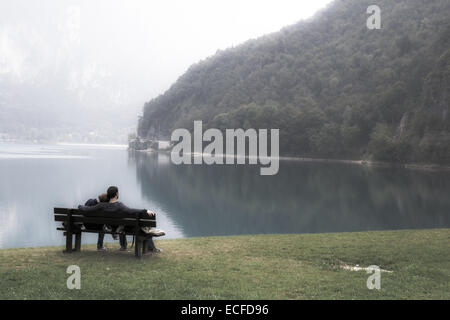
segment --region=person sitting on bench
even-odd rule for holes
[[[107,196],[108,202],[101,202],[93,206],[78,206],[79,210],[87,212],[92,211],[101,211],[108,212],[112,214],[116,212],[125,212],[133,215],[138,213],[143,214],[147,214],[151,218],[155,218],[156,215],[153,211],[144,209],[135,209],[129,208],[122,203],[118,201],[119,195],[119,189],[115,186],[110,186],[107,191]],[[127,250],[127,242],[125,234],[121,233],[125,227],[119,226],[116,230],[117,233],[120,233],[120,243],[121,247],[120,250],[123,251]],[[148,242],[148,252],[161,252],[161,249],[157,248],[154,243],[152,237],[149,237]],[[129,228],[134,228],[132,227],[126,227]]]
[[[103,244],[105,234],[104,232],[108,232],[112,232],[112,227],[108,225],[103,225],[103,232],[99,232],[98,235],[97,250],[100,251],[107,251],[107,249]],[[107,194],[105,193],[102,194],[98,196],[98,200],[96,199],[90,199],[86,201],[85,206],[94,206],[98,204],[99,203],[104,202],[104,203],[108,202]],[[86,224],[86,227],[90,229],[97,229],[99,225],[91,224]],[[115,233],[111,233],[114,240],[119,240],[119,235]]]

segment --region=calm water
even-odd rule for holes
[[[416,228],[433,228],[450,227],[450,172],[427,172],[386,168],[367,168],[355,165],[317,163],[281,162],[279,174],[275,176],[260,176],[258,166],[176,166],[171,164],[167,154],[129,154],[125,148],[118,147],[14,145],[0,144],[0,248],[52,245],[63,244],[62,232],[56,231],[57,224],[53,220],[53,206],[74,207],[101,193],[110,185],[119,185],[121,201],[132,207],[152,209],[158,213],[158,226],[166,231],[166,238],[199,236],[274,233],[311,233]],[[96,235],[88,235],[82,242],[96,242]]]

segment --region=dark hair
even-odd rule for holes
[[[107,190],[107,197],[108,201],[113,198],[118,194],[118,188],[115,186],[110,186]]]
[[[98,198],[99,202],[108,202],[108,197],[107,193],[103,193],[99,195]]]

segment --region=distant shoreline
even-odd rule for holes
[[[128,146],[125,144],[109,144],[83,143],[73,143],[59,142],[61,143],[56,143],[56,145],[75,146],[79,146],[96,147],[107,147],[122,148],[127,149]]]
[[[430,164],[410,163],[401,163],[389,162],[366,160],[335,159],[319,158],[302,157],[284,156],[279,156],[277,160],[284,161],[311,162],[332,163],[352,164],[364,166],[369,167],[386,167],[410,169],[414,170],[431,171],[450,171],[450,165],[444,165],[429,163]],[[129,149],[129,150],[138,152],[147,153],[170,153],[170,150],[156,150],[152,149],[142,150]],[[237,158],[237,155],[226,155],[225,153],[224,157],[233,157]],[[190,153],[191,155],[198,156],[199,154]],[[206,154],[202,153],[202,155],[211,156],[211,154]],[[250,158],[247,154],[244,158]]]
[[[106,147],[123,148],[127,150],[128,146],[127,144],[99,143],[83,143],[61,142],[46,142],[48,143],[42,142],[20,141],[8,141],[0,140],[0,144],[9,145],[22,145],[51,146],[59,145],[64,146],[76,146],[97,147]]]
[[[361,160],[335,159],[310,158],[294,157],[279,157],[280,160],[296,161],[309,162],[320,162],[337,163],[354,164],[366,166],[371,167],[396,167],[400,168],[420,170],[439,171],[443,170],[450,171],[450,165],[431,164],[409,163],[405,163],[385,162],[381,161]]]

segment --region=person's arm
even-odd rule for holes
[[[156,215],[155,213],[149,210],[143,209],[133,209],[128,207],[122,203],[121,204],[120,202],[119,207],[120,210],[130,214],[134,214],[138,213],[142,215],[147,215],[150,217],[155,217]]]
[[[94,206],[98,204],[99,202],[95,199],[89,199],[89,201],[88,199],[84,205],[85,206]]]
[[[103,207],[102,203],[99,203],[93,206],[86,206],[80,205],[79,204],[78,209],[84,212],[95,211],[102,209]]]

